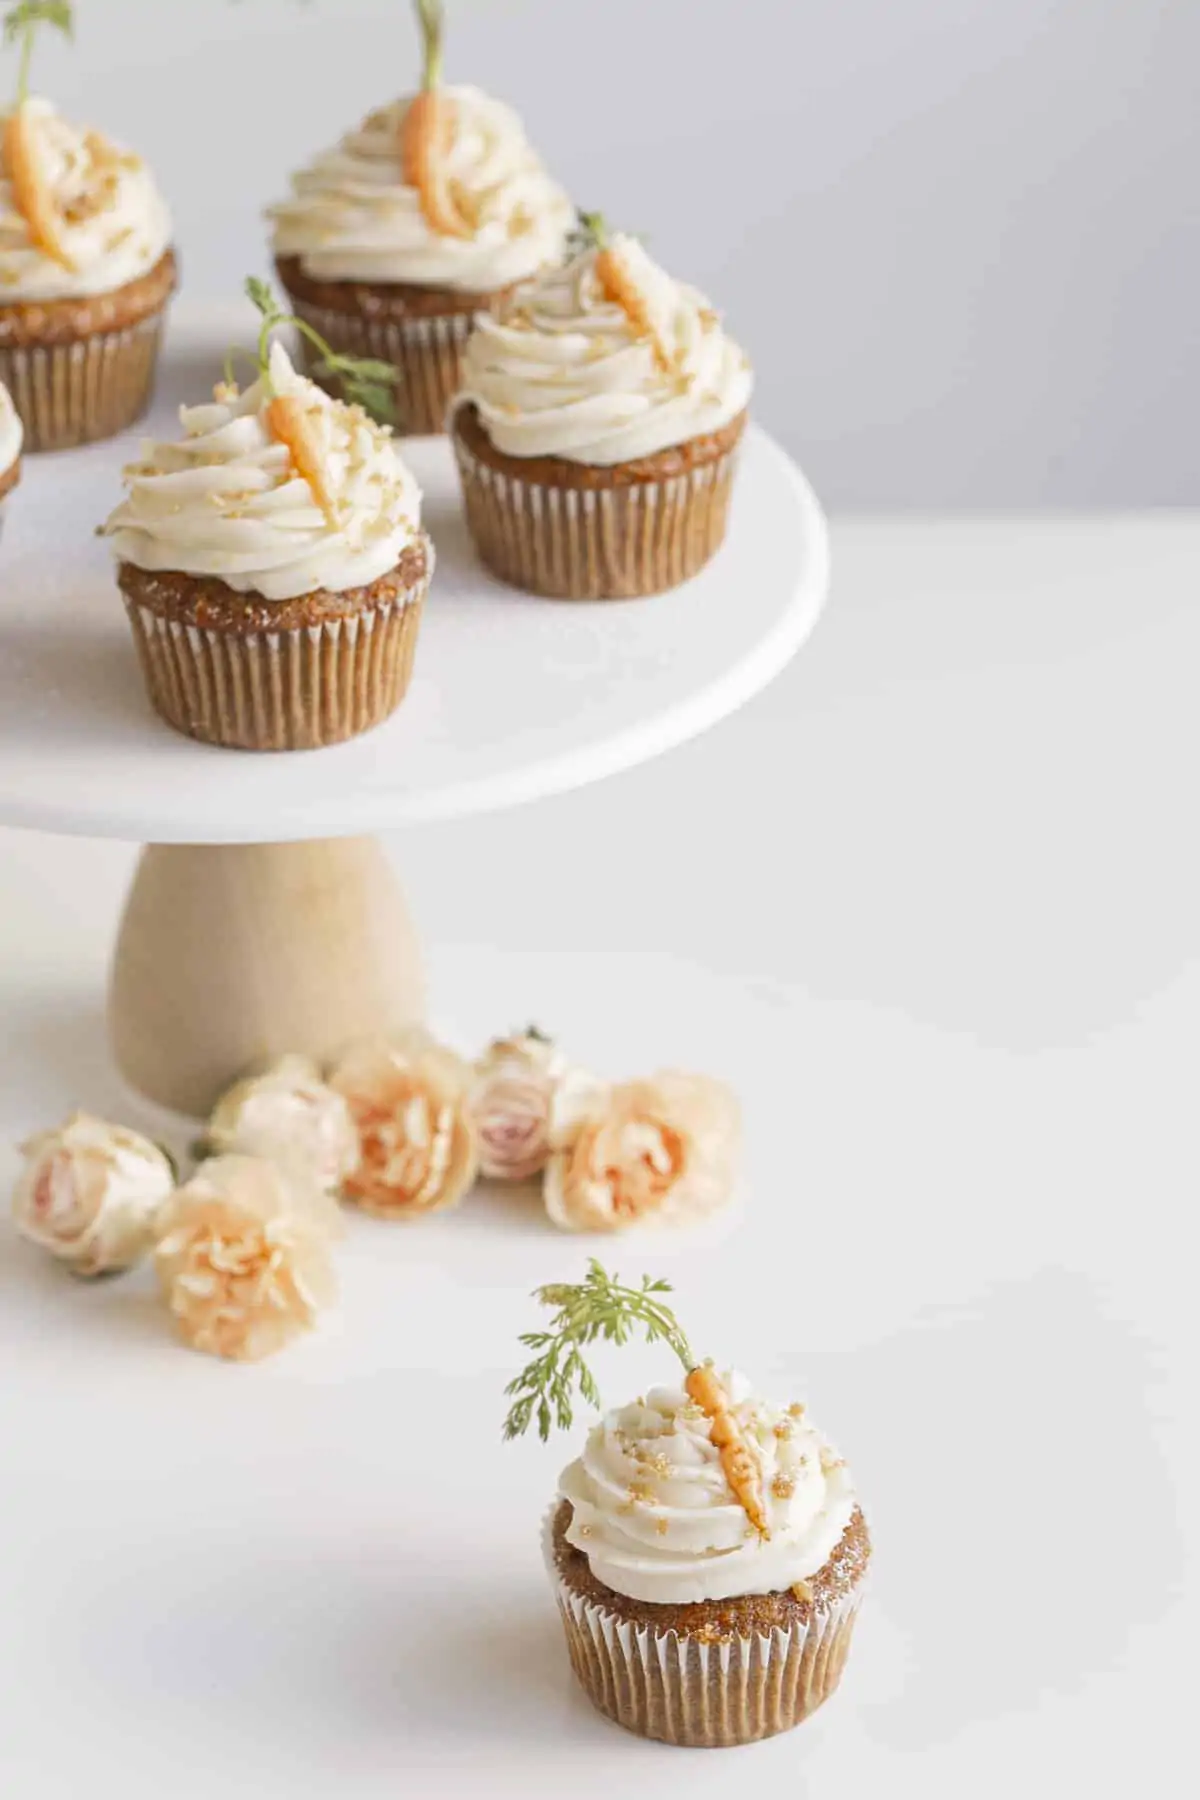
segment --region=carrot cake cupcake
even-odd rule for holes
[[[536,1297],[555,1312],[546,1331],[526,1337],[535,1359],[513,1383],[506,1436],[519,1435],[536,1416],[543,1438],[554,1423],[570,1425],[573,1386],[599,1407],[594,1381],[579,1360],[580,1347],[599,1338],[622,1343],[639,1330],[676,1354],[682,1378],[604,1414],[564,1473],[545,1530],[545,1551],[575,1673],[598,1708],[633,1732],[675,1744],[713,1748],[750,1742],[798,1725],[834,1692],[848,1653],[870,1554],[868,1530],[846,1465],[811,1423],[802,1404],[776,1405],[760,1397],[743,1378],[698,1361],[662,1298],[670,1284],[645,1278],[640,1287],[624,1287],[593,1261],[584,1284],[541,1288]]]
[[[48,101],[28,94],[28,64],[34,33],[41,22],[69,28],[70,7],[49,10],[30,5],[9,10],[8,35],[22,44],[18,101],[0,117],[0,374],[24,423],[27,450],[63,449],[116,434],[141,416],[150,401],[165,309],[176,282],[169,212],[144,162],[104,135],[63,119]]]
[[[262,317],[252,385],[243,392],[230,378],[216,386],[212,403],[181,410],[183,437],[179,442],[147,442],[125,473],[127,496],[105,524],[151,702],[170,725],[205,742],[254,750],[310,749],[338,742],[377,725],[400,704],[409,683],[423,603],[433,566],[433,545],[419,524],[420,492],[386,428],[375,424],[361,405],[333,399],[295,370],[276,330],[296,322],[279,312],[263,283],[247,284]],[[371,395],[380,370],[326,354],[348,391]]]
[[[16,486],[20,478],[23,437],[23,428],[6,388],[0,383],[0,529],[3,521],[3,503],[6,497]]]
[[[441,0],[416,0],[425,49],[421,91],[382,108],[292,179],[293,196],[271,210],[278,274],[298,315],[310,322],[335,349],[391,361],[398,371],[395,400],[398,429],[411,433],[442,432],[449,402],[458,388],[462,352],[477,313],[497,308],[513,286],[560,259],[575,216],[566,195],[544,170],[512,109],[472,87],[443,85]]]
[[[472,534],[483,561],[504,580],[534,593],[572,599],[633,598],[675,586],[700,570],[723,541],[735,465],[753,382],[749,362],[701,295],[667,276],[635,238],[607,234],[595,215],[582,219],[581,248],[567,263],[512,295],[494,318],[482,317],[464,355],[463,386],[450,421]]]

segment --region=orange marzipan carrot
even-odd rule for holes
[[[473,226],[462,199],[448,175],[448,154],[454,131],[454,102],[437,87],[422,89],[409,103],[401,125],[400,140],[403,180],[417,190],[423,215],[431,229],[444,236],[468,238],[474,235]]]
[[[672,362],[668,347],[663,341],[650,316],[645,297],[614,248],[606,243],[597,253],[594,266],[597,278],[606,297],[624,310],[635,330],[649,340],[657,364],[665,372],[669,372]]]
[[[68,272],[74,272],[75,265],[66,250],[59,232],[59,221],[51,192],[38,165],[29,119],[23,108],[19,107],[5,120],[3,149],[15,206],[25,221],[34,245]]]
[[[266,414],[266,421],[272,437],[287,448],[297,471],[308,485],[318,505],[328,518],[333,519],[334,501],[326,483],[318,446],[303,407],[294,395],[278,395],[270,401]]]
[[[721,1463],[729,1486],[755,1529],[763,1537],[769,1536],[758,1459],[743,1439],[739,1426],[730,1409],[728,1394],[711,1366],[706,1364],[692,1368],[686,1377],[685,1390],[711,1421],[710,1438],[719,1449]]]

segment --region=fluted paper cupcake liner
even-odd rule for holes
[[[459,391],[462,355],[473,326],[473,314],[463,312],[406,319],[362,316],[316,306],[292,295],[294,314],[315,329],[336,352],[388,362],[398,370],[395,430],[407,435],[444,433],[449,405]],[[324,388],[340,397],[340,384],[319,374],[320,354],[302,335],[301,344],[306,372]]]
[[[162,718],[180,732],[207,743],[234,748],[277,751],[318,748],[340,743],[381,723],[400,705],[411,679],[425,587],[413,596],[348,617],[277,631],[234,632],[205,628],[164,617],[126,595],[126,606],[150,700]]]
[[[660,480],[596,487],[572,487],[534,481],[482,461],[455,430],[453,437],[470,531],[482,561],[505,582],[545,597],[584,600],[636,598],[667,590],[694,576],[714,555],[724,539],[737,456],[736,445],[709,462]]]
[[[18,458],[18,462],[0,474],[0,541],[3,537],[5,509],[8,498],[19,484],[20,476],[20,463]]]
[[[788,1630],[710,1642],[633,1623],[574,1592],[558,1572],[552,1550],[552,1513],[545,1527],[544,1548],[574,1672],[595,1706],[615,1722],[638,1735],[685,1747],[716,1748],[748,1744],[798,1726],[828,1699],[837,1687],[849,1652],[861,1596],[861,1585]]]
[[[161,310],[130,327],[58,344],[0,346],[0,382],[8,388],[25,430],[25,449],[34,452],[64,450],[114,436],[141,418],[151,401],[164,315]]]

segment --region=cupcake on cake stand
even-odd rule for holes
[[[411,689],[403,707],[379,729],[323,751],[259,754],[209,747],[169,730],[146,702],[107,547],[90,532],[114,506],[131,443],[105,444],[31,466],[9,505],[0,568],[0,824],[50,832],[140,840],[145,848],[117,937],[109,1001],[113,1053],[126,1080],[158,1105],[199,1117],[246,1064],[285,1050],[324,1056],[352,1038],[419,1019],[425,1006],[420,953],[401,890],[374,833],[491,810],[578,787],[641,762],[701,732],[748,700],[788,663],[816,623],[829,583],[827,537],[821,511],[803,476],[763,430],[748,428],[725,547],[694,580],[649,602],[552,606],[490,578],[468,540],[451,449],[444,439],[407,439],[403,451],[425,494],[423,515],[439,557]],[[163,387],[147,432],[170,430],[178,403],[193,400],[243,326],[239,316],[179,312],[172,325]]]

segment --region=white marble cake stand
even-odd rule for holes
[[[275,755],[232,752],[195,744],[160,723],[145,700],[106,545],[91,530],[114,505],[132,440],[27,462],[23,485],[9,502],[0,561],[0,824],[146,843],[118,937],[109,1003],[113,1049],[124,1076],[156,1103],[199,1116],[238,1067],[283,1048],[325,1052],[348,1038],[422,1013],[420,959],[402,896],[372,833],[413,822],[460,817],[571,789],[636,764],[691,737],[741,706],[781,670],[811,632],[828,591],[828,540],[822,513],[803,476],[761,429],[748,434],[727,544],[701,576],[674,593],[630,604],[565,604],[529,597],[491,580],[475,560],[459,514],[456,476],[444,442],[410,439],[404,447],[425,492],[425,517],[438,547],[438,569],[409,696],[394,718],[372,734],[328,751]],[[242,320],[206,322],[183,311],[175,321],[158,403],[146,430],[171,432],[174,407],[204,394]]]

